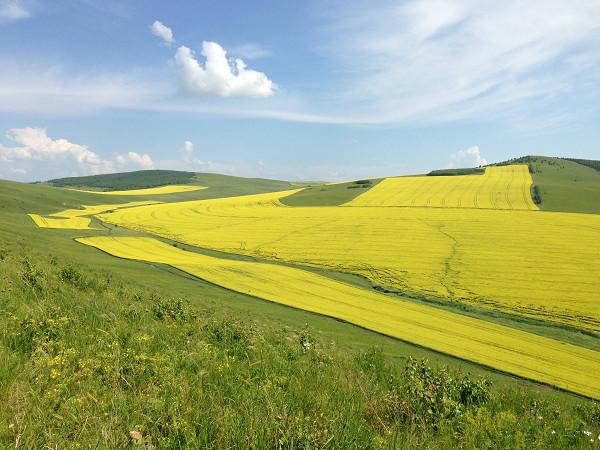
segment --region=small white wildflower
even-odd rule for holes
[[[591,431],[583,431],[583,435],[584,434],[589,437],[590,435],[591,437],[592,433]]]
[[[556,432],[557,431],[553,430],[551,432],[552,435],[556,434]]]

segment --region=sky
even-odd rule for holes
[[[360,0],[250,1],[182,0],[171,2],[148,0],[0,0],[0,178],[22,181],[146,169],[172,169],[291,180],[344,180],[428,172],[438,168],[475,166],[530,154],[600,159],[600,0],[410,0],[398,1]]]

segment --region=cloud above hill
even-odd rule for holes
[[[150,169],[154,167],[153,159],[148,154],[141,154],[132,151],[116,155],[111,159],[105,159],[85,145],[73,143],[64,138],[54,139],[48,136],[46,128],[38,128],[26,127],[24,128],[13,128],[7,131],[6,138],[13,142],[15,146],[5,146],[0,143],[0,159],[1,165],[0,176],[9,177],[6,173],[11,174],[18,174],[28,178],[49,179],[55,174],[59,176],[70,175],[82,175],[106,173],[125,170]]]
[[[449,167],[452,168],[477,167],[487,164],[487,160],[481,156],[481,152],[479,146],[475,145],[463,150],[453,153],[450,157]]]

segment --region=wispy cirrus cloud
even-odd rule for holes
[[[41,63],[20,63],[13,61],[0,60],[0,112],[45,114],[55,116],[63,116],[83,114],[105,109],[117,109],[126,108],[130,109],[145,108],[153,102],[163,99],[170,88],[170,83],[154,70],[136,70],[112,71],[108,69],[104,72],[83,70],[66,66],[48,65]]]
[[[5,22],[10,22],[22,19],[30,18],[32,15],[29,5],[24,2],[20,0],[0,0],[0,23]]]
[[[600,41],[600,3],[592,0],[508,0],[503,2],[459,0],[415,0],[400,2],[368,2],[360,0],[346,3],[327,17],[323,51],[335,64],[335,70],[342,75],[335,81],[340,88],[338,94],[346,105],[356,104],[359,117],[377,117],[381,123],[427,123],[466,119],[485,120],[485,116],[496,118],[509,116],[543,102],[545,106],[557,103],[577,91],[580,83],[595,76],[600,66],[597,49]]]
[[[253,60],[265,58],[272,55],[272,51],[265,47],[255,43],[245,43],[231,48],[231,53],[236,56],[244,59]]]
[[[273,118],[290,121],[369,125],[422,126],[452,121],[489,122],[507,122],[524,129],[558,126],[600,113],[600,3],[595,0],[507,0],[503,2],[462,0],[412,0],[400,1],[334,0],[328,13],[321,6],[322,24],[320,31],[308,30],[305,38],[317,52],[306,63],[312,79],[291,89],[284,80],[277,80],[279,89],[266,73],[247,67],[243,59],[254,60],[270,54],[264,47],[253,44],[231,48],[231,54],[241,58],[231,59],[228,52],[217,42],[204,42],[197,54],[192,47],[180,46],[169,63],[137,71],[108,67],[105,74],[87,73],[81,68],[29,67],[25,64],[12,70],[13,61],[0,62],[0,112],[40,112],[52,115],[112,109],[130,109],[232,116]],[[157,20],[150,29],[166,43],[174,43],[173,30]],[[0,4],[24,4],[20,2],[0,0]],[[278,62],[275,56],[269,59],[270,66]]]

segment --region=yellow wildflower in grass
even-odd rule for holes
[[[207,186],[187,185],[167,185],[158,187],[139,189],[126,190],[108,191],[97,191],[74,189],[69,189],[76,191],[102,195],[123,196],[136,196],[157,195],[189,192],[207,189]]]
[[[289,207],[281,204],[278,199],[297,191],[287,191],[228,198],[160,204],[122,210],[98,216],[101,220],[128,228],[149,232],[192,245],[222,251],[330,268],[361,275],[383,285],[413,293],[429,295],[531,317],[600,331],[600,215],[464,208],[386,207]],[[469,178],[484,178],[472,174]]]
[[[118,257],[167,264],[223,287],[259,298],[336,318],[391,336],[464,359],[592,397],[600,398],[600,352],[587,349],[530,333],[366,290],[307,271],[281,265],[216,258],[182,250],[152,238],[103,236],[76,239],[81,243],[92,246]]]
[[[532,210],[539,209],[532,200],[530,193],[532,179],[527,165],[511,165],[496,167],[487,167],[483,175],[443,176],[422,176],[386,178],[375,186],[346,204],[346,206],[409,206],[478,208],[501,209]]]

